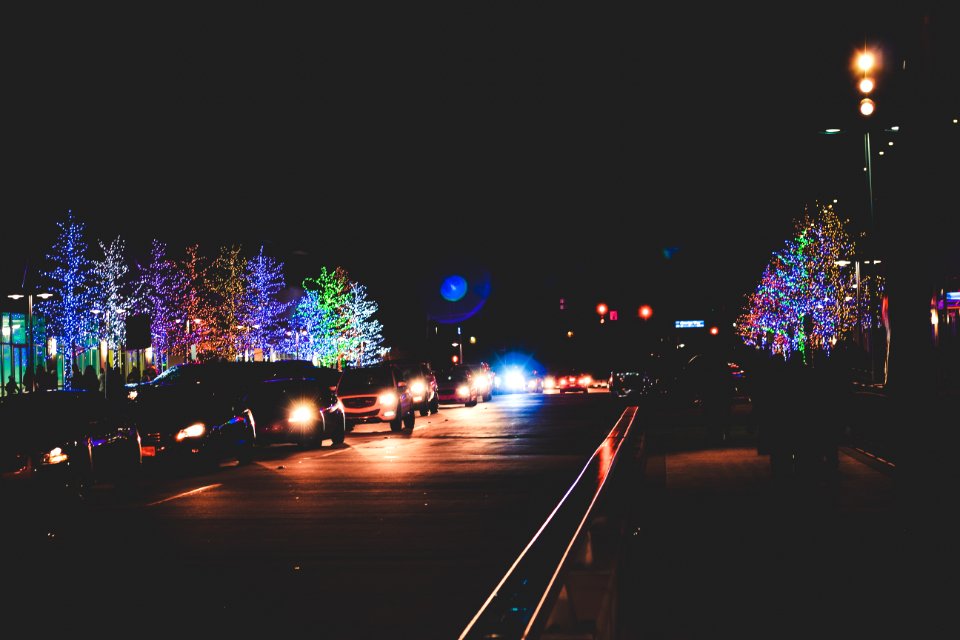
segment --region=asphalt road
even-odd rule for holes
[[[359,425],[342,444],[309,451],[281,445],[260,451],[254,465],[222,468],[206,475],[150,475],[136,493],[121,494],[109,487],[96,488],[82,505],[30,514],[28,518],[7,522],[2,554],[12,592],[0,605],[4,619],[40,625],[54,621],[105,631],[146,630],[195,633],[205,629],[228,633],[307,631],[316,638],[456,638],[548,515],[623,408],[607,393],[580,395],[502,395],[472,408],[443,406],[438,414],[418,418],[413,433],[392,433],[386,425]]]

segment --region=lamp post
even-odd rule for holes
[[[47,292],[29,292],[27,293],[19,293],[7,294],[10,299],[18,300],[27,297],[27,304],[26,325],[28,346],[27,355],[27,369],[32,379],[34,376],[34,351],[35,347],[34,343],[33,320],[33,299],[34,295],[44,300],[50,298],[54,294]],[[33,392],[33,389],[28,390]]]

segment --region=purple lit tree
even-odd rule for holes
[[[173,260],[167,257],[167,247],[162,241],[152,240],[149,263],[145,265],[138,264],[134,296],[134,311],[149,316],[150,320],[151,341],[157,362],[166,365],[172,347],[182,324],[181,300],[187,287],[186,278]]]

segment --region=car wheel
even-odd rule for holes
[[[238,465],[243,466],[251,464],[254,458],[254,443],[252,439],[250,439],[242,444],[237,454],[237,459]]]
[[[436,396],[430,404],[430,408],[429,410],[431,414],[436,414],[439,410],[439,400]]]
[[[467,407],[473,407],[477,405],[478,404],[478,400],[479,399],[475,398],[474,399],[465,403],[466,408]]]
[[[403,426],[409,430],[413,430],[415,425],[416,414],[414,409],[411,408],[410,412],[403,416]]]
[[[338,424],[335,424],[330,434],[333,445],[342,444],[345,440],[346,427],[345,418],[341,418]]]
[[[400,415],[395,419],[389,422],[391,431],[397,432],[401,430],[403,425],[402,417]]]
[[[430,410],[429,404],[425,401],[424,402],[419,409],[420,416],[427,416]]]

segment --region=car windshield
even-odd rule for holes
[[[387,387],[393,387],[393,380],[389,369],[376,368],[378,369],[356,369],[343,371],[338,388],[338,395],[350,395],[366,393]]]
[[[440,381],[464,382],[469,380],[471,376],[471,372],[465,369],[460,369],[456,369],[440,372],[437,377]]]

